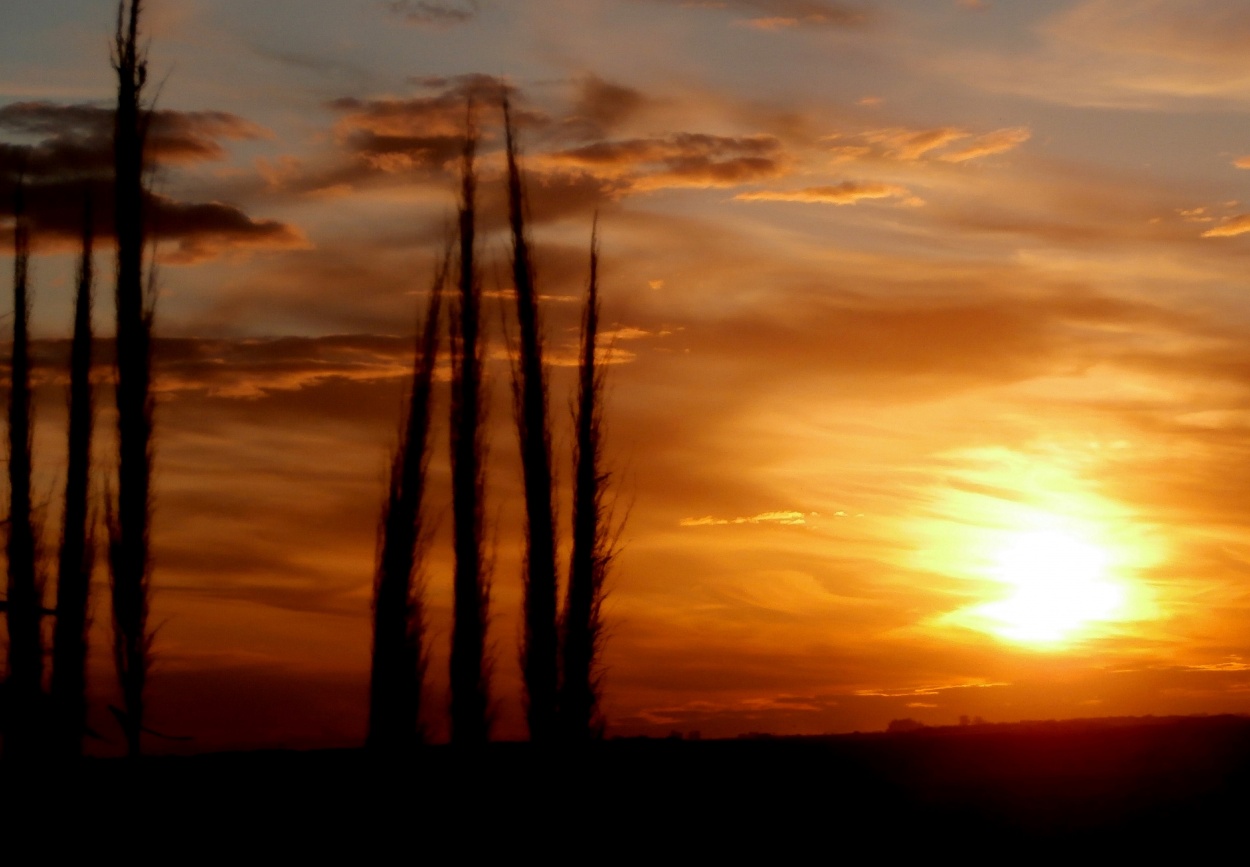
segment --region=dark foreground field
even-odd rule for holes
[[[397,851],[436,855],[435,864],[512,852],[522,861],[536,855],[555,862],[613,860],[614,853],[673,857],[770,852],[785,863],[800,860],[892,860],[891,854],[964,854],[974,861],[1026,861],[1058,849],[1069,854],[1203,852],[1231,842],[1233,860],[1243,861],[1250,815],[1250,718],[1220,717],[1108,720],[929,729],[909,733],[716,741],[612,740],[581,752],[546,752],[521,744],[495,744],[476,756],[434,746],[407,762],[382,763],[356,751],[234,753],[140,761],[98,760],[29,775],[3,770],[6,838],[31,834],[55,849],[136,847],[174,863],[199,848],[235,848],[250,860],[348,846],[367,864]]]

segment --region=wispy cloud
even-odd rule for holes
[[[1208,238],[1215,237],[1231,237],[1250,233],[1250,214],[1240,214],[1232,217],[1220,225],[1212,228],[1202,233],[1202,237]]]
[[[718,526],[754,524],[775,524],[787,526],[801,526],[806,525],[809,519],[817,516],[817,513],[806,513],[790,510],[765,512],[753,516],[730,518],[716,518],[711,515],[697,518],[685,518],[680,521],[680,526],[687,527]]]
[[[1006,682],[959,682],[955,683],[899,689],[866,689],[856,690],[853,694],[861,696],[892,697],[934,696],[948,690],[975,689],[1005,687],[1012,686]]]
[[[1031,139],[1031,131],[1026,127],[1014,127],[997,130],[974,138],[956,150],[943,154],[939,158],[948,162],[961,162],[1009,151]]]
[[[1243,661],[1241,657],[1237,656],[1230,656],[1226,662],[1194,665],[1186,666],[1184,670],[1193,671],[1222,672],[1235,672],[1250,671],[1250,664]]]
[[[840,134],[832,136],[827,140],[835,142],[831,152],[838,160],[875,159],[914,162],[929,159],[957,163],[1013,150],[1031,138],[1031,129],[1021,126],[1003,128],[977,135],[961,127],[941,126],[928,128],[895,127],[872,130],[856,134]]]
[[[757,191],[738,194],[734,198],[741,201],[772,201],[850,205],[866,200],[901,199],[904,204],[914,206],[922,205],[924,201],[912,195],[907,188],[896,184],[869,182],[845,181],[835,185],[812,187],[789,191],[775,190]]]

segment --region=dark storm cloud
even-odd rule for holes
[[[344,96],[326,104],[338,116],[334,124],[335,150],[316,162],[294,161],[264,166],[270,192],[346,196],[361,190],[404,184],[435,185],[454,190],[470,109],[478,133],[479,215],[487,231],[501,226],[506,212],[497,179],[502,160],[502,99],[510,99],[534,220],[541,222],[587,213],[629,194],[674,187],[731,187],[784,175],[791,161],[779,138],[768,134],[716,135],[692,131],[678,131],[646,137],[619,137],[622,128],[659,101],[649,94],[587,74],[572,80],[571,100],[550,113],[538,109],[523,91],[504,79],[482,73],[450,77],[423,77],[410,80],[419,89],[415,95],[378,97]]]
[[[88,104],[58,105],[42,102],[21,102],[0,107],[0,130],[28,141],[0,143],[0,217],[13,215],[15,177],[22,176],[26,185],[26,205],[38,246],[72,243],[80,236],[85,201],[91,198],[97,234],[112,235],[112,110]],[[233,248],[293,248],[307,244],[297,229],[276,221],[252,218],[236,205],[222,202],[182,202],[160,194],[148,195],[149,235],[154,240],[176,242],[175,250],[165,261],[179,263],[201,261]],[[155,164],[193,163],[225,158],[224,141],[268,137],[266,129],[230,113],[161,111],[154,113],[149,134],[149,155]]]
[[[246,248],[267,249],[306,248],[309,244],[298,229],[278,221],[252,218],[235,206],[221,202],[192,203],[180,202],[160,196],[151,196],[153,238],[158,241],[177,241],[175,253],[162,257],[163,261],[185,264],[206,260],[232,249]]]
[[[11,172],[22,168],[32,178],[111,172],[112,161],[113,110],[89,104],[59,105],[43,102],[20,102],[0,107],[0,130],[23,137],[37,139],[37,143],[21,145],[8,143],[0,147],[0,171]],[[221,141],[266,138],[270,133],[256,124],[227,112],[195,112],[157,111],[152,117],[148,144],[150,157],[158,163],[182,163],[221,159],[227,155]]]
[[[871,19],[870,12],[861,6],[822,0],[645,0],[649,2],[728,11],[747,16],[746,24],[762,29],[841,27],[851,27],[862,26]]]
[[[353,164],[331,171],[310,186],[315,189],[361,180],[371,175],[404,173],[439,174],[461,154],[470,103],[475,106],[474,116],[484,139],[494,138],[500,104],[505,94],[516,100],[515,91],[507,82],[492,76],[475,74],[448,78],[424,78],[415,82],[428,93],[408,98],[340,98],[329,103],[329,108],[341,116],[336,126],[337,137]],[[513,111],[518,126],[530,126],[544,119],[521,108]]]
[[[386,335],[356,334],[318,337],[287,337],[228,339],[189,337],[157,337],[154,344],[158,391],[167,395],[198,393],[213,398],[258,398],[281,392],[297,391],[333,380],[361,383],[397,379],[409,374],[414,338]],[[40,382],[65,384],[71,343],[66,339],[41,339],[33,343],[32,354]],[[111,369],[115,353],[112,338],[98,339],[96,364],[101,371]],[[0,362],[0,370],[7,370],[7,365]]]
[[[339,116],[334,126],[337,149],[320,163],[293,162],[266,167],[270,190],[299,194],[348,195],[359,189],[396,184],[435,184],[451,190],[458,173],[470,103],[479,136],[479,216],[486,231],[504,226],[506,203],[496,177],[502,141],[502,99],[506,93],[512,102],[512,117],[522,143],[534,148],[525,161],[529,197],[538,223],[592,210],[628,191],[632,183],[608,171],[595,171],[572,156],[553,163],[544,152],[553,142],[583,141],[627,116],[644,97],[594,78],[582,81],[580,97],[572,117],[555,120],[527,105],[524,95],[503,79],[479,74],[413,79],[422,92],[414,96],[378,98],[342,97],[327,104]],[[668,171],[725,175],[752,171],[745,163],[751,153],[766,153],[773,149],[766,144],[744,142],[736,146],[739,163],[703,148],[704,165],[700,168],[698,146],[686,145],[686,158],[671,147]],[[733,143],[719,147],[726,154],[736,149]]]
[[[450,26],[466,23],[477,16],[480,6],[478,0],[391,0],[385,4],[387,9],[407,23],[424,26]]]
[[[662,137],[600,142],[551,154],[549,160],[558,165],[574,167],[603,176],[628,178],[632,187],[643,189],[676,186],[730,186],[777,176],[784,170],[784,154],[779,140],[769,135],[756,135],[731,137],[694,133],[678,133]]]
[[[511,88],[501,79],[486,75],[472,75],[452,78],[425,78],[415,82],[428,93],[408,98],[368,98],[346,97],[330,101],[329,108],[343,116],[338,126],[344,130],[367,130],[380,135],[463,135],[468,100],[485,105],[497,104]]]
[[[371,381],[402,377],[408,370],[413,343],[412,338],[372,335],[337,335],[325,337],[288,337],[264,339],[222,340],[188,338],[158,340],[156,351],[159,374],[158,387],[163,391],[200,391],[219,397],[256,398],[272,392],[297,390],[332,379]]]
[[[648,97],[638,90],[605,80],[591,74],[582,79],[579,84],[577,97],[571,108],[570,116],[564,120],[564,132],[573,137],[587,139],[598,139],[607,137],[648,103]]]
[[[188,203],[157,194],[148,194],[149,239],[161,243],[173,242],[175,250],[162,256],[163,262],[186,264],[211,258],[231,249],[287,249],[304,247],[308,244],[301,232],[294,227],[277,221],[253,218],[235,205],[219,202]],[[42,250],[76,244],[81,235],[85,202],[91,197],[96,234],[103,237],[112,237],[113,195],[111,180],[95,177],[79,179],[55,179],[28,182],[25,193],[26,213],[32,224],[35,245]],[[12,180],[0,180],[0,217],[11,217],[14,209],[14,189]],[[0,242],[7,243],[11,235],[11,226],[0,231]]]

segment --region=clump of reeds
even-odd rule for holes
[[[601,652],[604,635],[601,616],[605,576],[614,554],[615,535],[605,499],[610,475],[603,468],[603,415],[604,369],[595,362],[600,310],[598,291],[598,229],[592,231],[589,285],[582,321],[575,423],[573,545],[563,620],[563,671],[560,702],[562,736],[573,742],[589,740],[603,734],[599,706],[601,695]]]
[[[24,206],[24,182],[19,178],[15,193],[13,327],[8,408],[8,451],[9,507],[6,544],[7,566],[7,589],[8,669],[4,734],[4,758],[26,762],[35,759],[41,751],[44,728],[42,724],[43,696],[42,690],[43,648],[41,621],[43,614],[43,580],[39,570],[36,521],[31,496],[32,451],[31,446],[31,387],[30,382],[28,274],[30,247],[29,225]]]
[[[74,327],[71,347],[67,463],[62,528],[58,560],[56,618],[53,639],[52,703],[55,715],[56,753],[67,758],[81,755],[82,741],[86,727],[86,668],[89,621],[88,607],[95,552],[95,537],[89,503],[93,414],[93,398],[90,377],[92,363],[93,213],[89,192],[85,203],[81,248],[74,308]]]
[[[431,417],[433,375],[437,357],[441,298],[447,278],[451,251],[449,247],[436,273],[416,349],[407,410],[391,467],[388,493],[379,525],[378,560],[374,584],[374,624],[367,747],[386,754],[409,751],[421,741],[420,711],[425,669],[423,579],[421,570],[428,539],[423,511],[423,495],[429,458],[428,439]]]
[[[533,263],[525,226],[526,204],[508,99],[503,99],[508,177],[509,220],[513,247],[512,263],[519,336],[518,358],[513,367],[514,413],[518,431],[526,504],[526,539],[523,565],[524,621],[521,656],[530,739],[535,742],[551,741],[556,735],[559,666],[558,659],[556,541],[547,381],[543,355],[543,339]]]
[[[149,539],[151,510],[150,485],[152,462],[153,397],[151,389],[151,337],[153,308],[144,290],[145,196],[145,146],[151,113],[142,101],[147,75],[146,59],[138,44],[142,0],[121,0],[112,60],[119,81],[114,133],[115,227],[117,247],[116,299],[116,394],[119,454],[116,501],[106,501],[114,640],[113,653],[123,705],[114,709],[124,731],[129,755],[139,755],[144,728],[145,696],[152,637],[148,629],[150,566]]]
[[[450,311],[451,407],[450,438],[454,534],[453,624],[450,662],[451,738],[456,745],[480,745],[489,739],[491,723],[489,693],[491,665],[486,649],[490,594],[489,566],[485,550],[485,474],[486,451],[483,364],[485,341],[481,331],[481,282],[475,262],[476,190],[475,158],[477,141],[470,104],[461,167],[461,199],[458,217],[459,239],[458,292]]]

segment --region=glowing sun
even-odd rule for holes
[[[990,630],[1003,637],[1021,642],[1046,644],[1060,642],[1092,623],[1117,619],[1126,604],[1126,589],[1111,575],[1112,555],[1109,550],[1068,530],[1047,528],[1012,532],[1002,535],[1000,544],[992,554],[988,575],[1010,588],[1007,597],[977,607],[974,613],[990,621]]]

